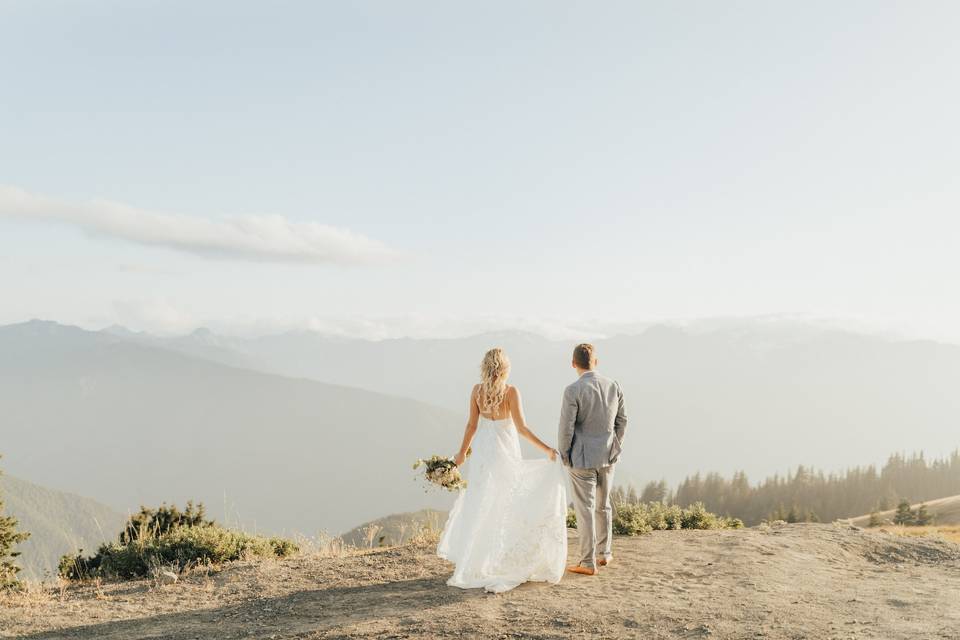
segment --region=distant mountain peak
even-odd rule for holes
[[[120,324],[113,324],[100,330],[99,332],[120,337],[135,337],[143,334],[140,332],[136,332]]]
[[[61,327],[66,327],[69,325],[64,325],[59,323],[55,321],[42,319],[38,318],[33,318],[29,320],[20,324],[24,326],[33,327],[44,327],[48,328]]]
[[[33,335],[45,335],[52,336],[70,334],[83,333],[84,330],[76,326],[61,324],[57,322],[48,320],[34,318],[34,319],[6,326],[16,331],[21,331]]]

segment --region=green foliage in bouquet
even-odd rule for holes
[[[424,466],[424,477],[427,482],[451,491],[457,491],[466,488],[466,482],[462,477],[458,467],[451,458],[434,455],[428,459],[418,459],[413,466],[413,470]]]
[[[19,556],[19,552],[14,551],[14,547],[28,539],[30,533],[18,531],[18,520],[11,516],[3,516],[4,503],[0,496],[0,589],[17,587],[20,583],[17,578],[20,568],[14,563],[14,559]]]
[[[141,512],[132,516],[115,542],[102,545],[94,556],[86,558],[81,554],[62,556],[58,570],[62,577],[73,580],[100,577],[134,578],[148,575],[157,567],[171,566],[179,570],[198,564],[220,564],[242,559],[291,556],[299,551],[298,546],[290,540],[253,535],[225,528],[205,518],[202,505],[195,506],[188,502],[187,511],[181,512],[174,507],[163,506],[155,510],[142,508]]]

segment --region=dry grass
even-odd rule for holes
[[[878,529],[899,536],[914,537],[920,537],[933,536],[942,538],[955,543],[960,544],[960,525],[950,525],[938,526],[935,525],[931,526],[913,526],[909,527],[901,526],[883,526]]]
[[[0,610],[13,615],[27,628],[48,617],[51,610],[59,610],[71,617],[79,608],[108,609],[128,601],[132,593],[148,598],[166,594],[178,602],[176,609],[188,604],[193,609],[200,602],[204,602],[222,587],[222,583],[233,581],[233,573],[244,570],[250,578],[272,583],[277,574],[284,573],[292,560],[298,563],[311,563],[327,560],[349,562],[353,558],[381,552],[386,549],[366,549],[345,545],[340,538],[322,534],[311,538],[300,536],[295,540],[300,546],[300,552],[289,558],[256,557],[223,564],[201,563],[179,569],[175,567],[155,567],[152,575],[132,580],[104,580],[100,578],[78,581],[60,579],[44,581],[22,581],[19,589],[0,590]],[[158,572],[163,569],[172,570],[180,579],[177,585],[161,585]],[[0,615],[0,638],[6,638],[3,627],[3,615]]]

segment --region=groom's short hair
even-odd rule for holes
[[[573,361],[576,366],[582,369],[591,369],[593,364],[595,350],[593,345],[588,343],[583,343],[578,345],[574,348],[573,355]]]

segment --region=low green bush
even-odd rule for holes
[[[742,529],[744,525],[740,519],[724,517],[708,512],[702,503],[696,503],[685,509],[675,505],[666,505],[661,502],[639,503],[623,503],[614,505],[613,532],[618,535],[636,536],[658,530],[703,529]],[[567,527],[576,527],[576,517],[573,510],[568,510]]]
[[[169,506],[165,504],[156,509],[152,509],[142,506],[139,513],[130,516],[124,530],[120,533],[119,541],[123,544],[140,539],[161,536],[181,527],[197,527],[213,525],[214,521],[206,519],[205,508],[202,503],[195,505],[192,501],[188,501],[185,510],[181,511],[174,505]]]
[[[116,542],[102,545],[94,556],[86,558],[81,554],[74,556],[64,556],[59,564],[60,575],[67,579],[83,579],[102,576],[108,577],[131,578],[145,576],[158,567],[172,567],[178,570],[197,564],[217,564],[251,558],[286,557],[299,552],[298,546],[290,540],[253,535],[225,528],[203,518],[181,521],[172,526],[154,527],[130,526],[136,518],[142,523],[144,510],[132,518]]]

